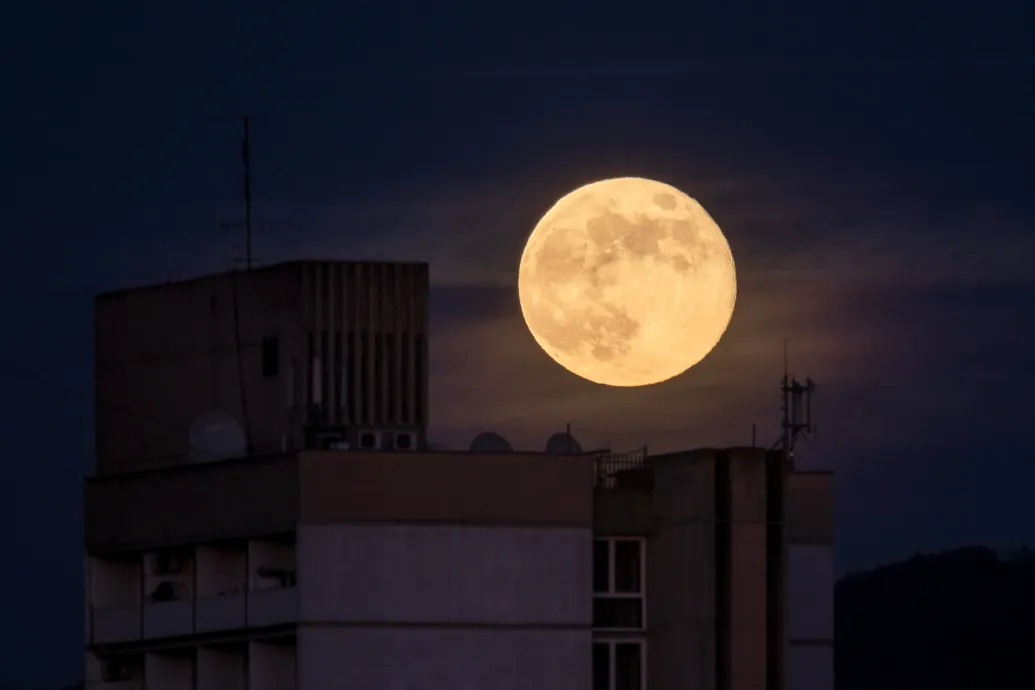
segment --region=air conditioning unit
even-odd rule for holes
[[[124,662],[115,660],[106,660],[101,667],[101,672],[102,680],[107,683],[123,682],[131,680],[133,675],[132,668]]]
[[[381,433],[374,431],[361,431],[358,435],[358,445],[360,450],[378,450],[381,446]]]
[[[393,441],[394,441],[393,448],[396,450],[402,451],[417,450],[417,437],[416,433],[409,431],[401,431],[395,433]]]
[[[160,553],[155,556],[152,573],[156,575],[173,574],[182,572],[184,565],[182,560],[177,554],[164,553]]]

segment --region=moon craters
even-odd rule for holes
[[[671,194],[663,193],[656,193],[653,198],[654,203],[659,207],[667,211],[675,210],[676,204],[676,200]]]
[[[542,219],[529,238],[519,269],[519,294],[524,318],[535,339],[550,356],[572,372],[596,382],[622,386],[646,385],[673,377],[699,361],[715,346],[730,321],[736,294],[736,275],[728,245],[716,224],[696,202],[669,185],[636,178],[623,178],[590,184],[561,199]]]

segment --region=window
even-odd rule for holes
[[[411,378],[412,364],[410,359],[411,343],[411,335],[405,332],[400,335],[401,352],[400,365],[401,389],[400,400],[401,410],[400,415],[402,423],[407,424],[413,423],[412,411],[413,407],[412,402],[412,382]]]
[[[368,334],[362,331],[359,335],[358,363],[360,383],[359,388],[359,402],[358,417],[357,421],[360,423],[370,423],[371,419],[369,406],[370,398],[370,383]]]
[[[593,646],[593,690],[646,690],[645,644],[644,640],[628,639],[619,639],[611,640],[597,639]]]
[[[386,399],[387,415],[386,421],[390,423],[396,423],[400,421],[397,416],[397,405],[399,394],[399,382],[396,352],[396,344],[394,334],[389,333],[384,336],[384,342],[387,376],[387,384],[388,394]]]
[[[279,372],[279,344],[276,336],[267,336],[262,339],[262,373],[264,378],[269,378],[276,377]]]
[[[427,411],[425,408],[426,382],[427,335],[419,334],[415,336],[413,365],[415,365],[415,384],[413,390],[415,406],[414,411],[415,423],[420,426],[424,426],[426,422]]]
[[[593,550],[593,626],[598,629],[613,630],[641,630],[646,627],[645,586],[645,539],[637,537],[614,537],[595,539]]]
[[[594,540],[593,565],[593,589],[594,593],[601,592],[608,592],[610,589],[610,565],[609,560],[610,542],[603,539]]]

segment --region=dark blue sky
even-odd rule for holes
[[[315,2],[289,9],[283,3],[210,1],[177,4],[32,2],[7,11],[2,25],[0,172],[6,254],[3,351],[9,366],[2,397],[8,467],[0,497],[11,562],[0,573],[9,657],[0,667],[0,683],[53,683],[77,678],[81,662],[81,476],[92,468],[92,295],[99,290],[223,269],[240,253],[240,238],[218,227],[239,214],[239,117],[252,116],[257,216],[268,224],[255,241],[259,259],[377,257],[431,260],[434,284],[433,436],[459,444],[486,427],[533,448],[569,420],[585,445],[675,447],[748,442],[752,423],[775,438],[782,340],[789,337],[794,367],[821,382],[820,432],[807,460],[838,469],[841,569],[973,541],[1003,546],[1035,540],[1035,510],[1027,499],[1035,479],[1027,428],[1035,397],[1035,278],[1032,274],[1035,161],[1035,23],[1025,2],[709,3],[723,8],[688,10],[685,3],[369,3]],[[514,285],[519,249],[534,223],[556,198],[583,182],[612,175],[647,175],[674,184],[698,199],[726,231],[737,259],[741,290],[733,324],[715,353],[685,376],[664,386],[608,393],[568,375],[538,351],[519,320]]]

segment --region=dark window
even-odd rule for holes
[[[426,375],[427,339],[423,333],[416,336],[414,357],[415,371],[415,413],[416,423],[420,426],[426,425],[427,412],[425,408],[426,384]]]
[[[641,556],[641,541],[615,541],[614,546],[614,591],[618,593],[642,593],[641,575],[642,569]]]
[[[401,418],[404,424],[412,423],[413,420],[411,415],[412,390],[412,382],[410,377],[412,368],[412,364],[410,358],[410,346],[411,336],[408,332],[400,335],[401,345],[401,370],[400,374],[402,383],[401,388]]]
[[[358,382],[358,357],[355,332],[348,332],[347,337],[346,363],[347,368],[345,389],[345,406],[347,410],[347,422],[352,423],[358,422],[358,400],[356,396],[356,382]]]
[[[388,386],[388,394],[386,399],[387,417],[388,422],[397,422],[396,412],[399,392],[398,387],[398,376],[395,339],[393,334],[386,334],[384,338],[384,344],[386,356],[386,363]]]
[[[609,629],[643,629],[643,601],[642,597],[621,598],[595,597],[593,603],[593,627]]]
[[[339,410],[343,410],[345,406],[344,381],[343,342],[343,337],[340,331],[333,332],[333,348],[330,356],[333,363],[333,371],[331,383],[331,391],[328,399],[330,404],[334,406]]]
[[[610,656],[611,648],[609,644],[593,644],[593,690],[610,690]]]
[[[319,398],[319,420],[322,425],[330,422],[329,411],[334,404],[333,397],[333,389],[328,384],[329,375],[333,375],[333,367],[330,355],[330,333],[323,329],[320,333],[319,352],[318,357],[320,361],[319,380],[316,384],[320,393]]]
[[[371,419],[369,407],[370,397],[370,377],[369,364],[368,333],[361,333],[359,345],[359,370],[360,380],[359,393],[360,397],[359,404],[359,423],[369,423]]]
[[[605,593],[610,591],[610,587],[609,542],[605,540],[595,540],[593,547],[593,591],[596,593]]]
[[[634,643],[616,643],[614,651],[615,661],[615,685],[613,690],[642,690],[642,645]]]
[[[385,423],[384,414],[384,387],[384,356],[385,350],[383,334],[373,334],[374,378],[374,402],[373,419],[374,423],[379,425]]]
[[[279,372],[279,344],[276,336],[267,336],[262,339],[262,369],[263,377],[268,378],[277,376]]]

